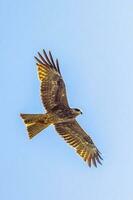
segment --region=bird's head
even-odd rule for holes
[[[75,115],[77,116],[81,114],[83,114],[81,110],[77,108],[73,108],[75,109],[72,109]]]

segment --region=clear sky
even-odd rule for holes
[[[13,0],[0,0],[0,42],[1,56],[0,70],[1,74],[0,78],[1,94],[0,99],[1,113],[0,118],[1,124],[0,155],[0,200],[35,200],[39,199],[58,200],[82,200],[80,199],[89,200],[129,200],[133,199],[133,108],[133,0],[113,0],[109,1],[105,0],[66,0],[37,0],[25,0],[21,1]],[[102,166],[89,168],[82,160],[58,135],[52,126],[47,129],[30,141],[28,139],[25,127],[19,116],[19,112],[26,113],[42,113],[44,110],[40,100],[40,84],[37,77],[34,55],[43,49],[51,50],[55,58],[59,59],[62,73],[67,87],[69,102],[72,107],[80,107],[85,114],[77,118],[83,128],[89,133],[102,153],[104,160]]]

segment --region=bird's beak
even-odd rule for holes
[[[81,111],[80,114],[83,114]]]

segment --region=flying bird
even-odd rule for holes
[[[41,96],[42,102],[47,112],[43,114],[20,114],[27,128],[28,133],[30,140],[41,131],[46,128],[50,125],[54,125],[56,130],[64,139],[68,144],[72,146],[75,150],[88,164],[91,168],[92,163],[97,168],[97,163],[101,164],[102,157],[100,152],[95,145],[91,138],[81,127],[76,120],[76,117],[83,113],[77,108],[70,108],[68,102],[66,93],[66,89],[60,69],[58,59],[54,61],[50,50],[48,54],[43,49],[43,56],[38,51],[38,59],[36,56],[35,58],[37,62],[38,76],[40,80],[41,84]]]

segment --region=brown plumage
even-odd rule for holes
[[[83,130],[75,119],[82,112],[78,109],[74,109],[70,108],[67,100],[65,84],[62,77],[59,66],[57,58],[55,63],[51,53],[49,50],[49,55],[46,54],[45,50],[43,50],[43,56],[38,52],[39,58],[35,57],[37,61],[36,66],[37,64],[38,70],[38,75],[41,82],[41,98],[45,108],[46,108],[47,114],[20,114],[26,125],[29,136],[30,139],[47,127],[52,124],[54,125],[56,130],[64,139],[67,143],[71,145],[82,158],[87,162],[90,167],[92,163],[97,168],[97,163],[101,164],[102,158],[99,151],[88,134]]]

